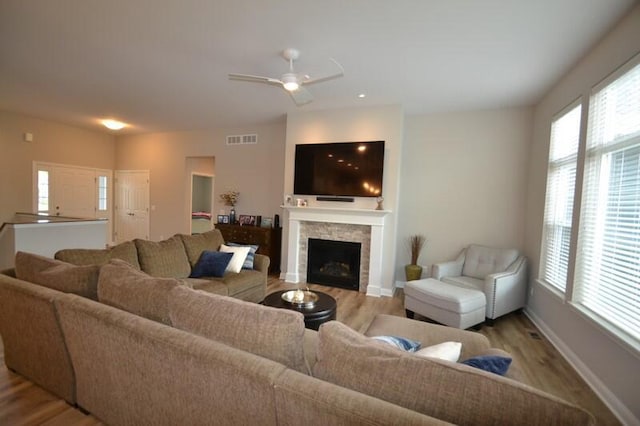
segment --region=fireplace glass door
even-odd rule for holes
[[[355,290],[359,290],[360,274],[361,243],[328,240],[309,238],[308,243],[307,282]]]

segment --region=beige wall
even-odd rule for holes
[[[160,133],[118,137],[116,151],[117,168],[121,170],[150,170],[150,203],[153,209],[150,213],[150,239],[157,240],[168,237],[176,233],[189,233],[189,192],[186,187],[191,170],[187,165],[187,157],[213,157],[215,161],[214,216],[222,210],[227,214],[229,209],[220,202],[219,194],[228,190],[240,191],[239,203],[236,207],[237,214],[246,214],[268,216],[281,213],[284,160],[285,122],[240,129],[217,129],[209,131],[199,131]],[[258,145],[226,146],[226,135],[258,133]]]
[[[401,106],[394,105],[378,107],[328,110],[290,113],[287,117],[285,170],[283,190],[280,200],[283,194],[292,194],[296,144],[330,142],[364,141],[385,140],[385,163],[383,181],[384,208],[392,212],[386,216],[384,236],[384,263],[382,267],[382,295],[391,295],[393,290],[394,276],[396,231],[398,210],[398,191],[404,116]],[[332,206],[344,208],[376,208],[375,198],[364,198],[356,197],[355,203],[331,202],[318,202],[313,198],[309,198],[310,205]],[[283,271],[285,271],[288,249],[287,245],[288,235],[285,222],[283,236]]]
[[[43,120],[11,112],[0,111],[0,223],[10,219],[16,211],[32,212],[32,171],[33,161],[38,161],[104,169],[115,169],[115,138],[107,132],[98,132]],[[27,132],[33,134],[33,142],[25,142],[23,136]]]
[[[564,302],[561,297],[542,286],[535,280],[531,280],[532,288],[527,310],[559,349],[572,363],[618,415],[629,424],[640,424],[640,394],[637,390],[637,380],[631,379],[640,369],[640,354],[621,343],[607,332],[570,305]],[[535,108],[533,139],[530,156],[529,184],[527,206],[526,237],[526,251],[532,263],[531,276],[536,279],[538,274],[545,194],[548,148],[552,116],[582,95],[586,102],[592,87],[640,51],[640,6],[636,6],[627,17],[566,75],[559,82]]]
[[[452,259],[468,244],[477,243],[490,246],[523,249],[528,155],[532,125],[532,109],[528,108],[454,113],[406,117],[405,122],[405,141],[403,146],[399,212],[397,278],[404,282],[404,265],[411,261],[406,241],[411,234],[423,234],[428,241],[418,263],[425,266]]]

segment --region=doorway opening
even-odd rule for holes
[[[190,234],[197,234],[209,231],[214,228],[213,215],[214,171],[215,162],[213,157],[186,157],[186,167],[188,174],[188,193],[190,194],[188,206],[189,230]]]

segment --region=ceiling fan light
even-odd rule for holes
[[[298,89],[299,88],[299,84],[296,82],[288,82],[283,84],[284,88],[288,91],[294,91]]]
[[[283,87],[288,91],[294,91],[298,89],[299,87],[299,83],[298,83],[296,75],[292,73],[288,73],[284,75],[283,75],[282,79]]]

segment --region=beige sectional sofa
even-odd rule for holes
[[[179,278],[151,277],[123,260],[111,259],[103,267],[54,265],[69,275],[70,292],[18,279],[10,272],[0,274],[0,325],[7,366],[111,425],[176,424],[344,425],[535,424],[595,424],[590,414],[575,406],[513,380],[455,363],[419,357],[366,337],[377,335],[398,335],[421,341],[423,346],[449,341],[462,342],[462,358],[492,352],[488,340],[479,334],[386,315],[377,315],[364,336],[335,321],[324,324],[318,332],[305,329],[302,313],[277,309],[192,288]],[[80,285],[83,279],[93,280],[95,268],[99,268],[97,284]],[[59,286],[60,280],[53,274],[52,285]],[[86,291],[98,299],[77,294]]]
[[[102,265],[113,259],[121,259],[153,277],[176,278],[193,288],[254,302],[261,302],[266,295],[267,276],[270,260],[267,256],[255,254],[253,270],[244,269],[237,273],[227,273],[222,277],[188,278],[204,250],[217,250],[225,242],[219,230],[215,229],[205,233],[193,235],[178,234],[166,240],[157,242],[138,239],[120,244],[106,250],[84,249],[62,249],[55,254],[56,259],[76,265]]]

